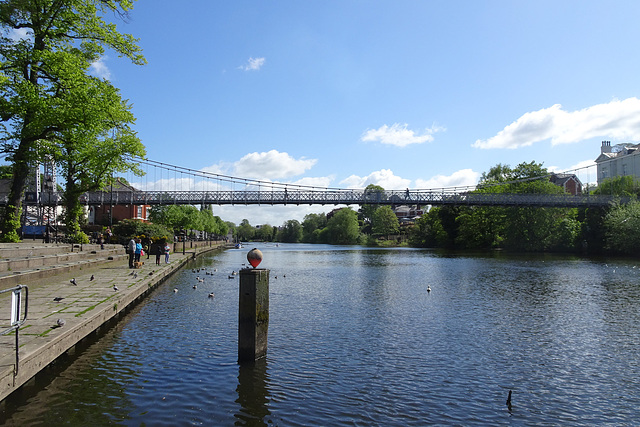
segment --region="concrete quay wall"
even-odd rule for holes
[[[139,269],[128,269],[127,257],[119,257],[108,263],[103,263],[82,271],[62,272],[38,282],[21,282],[29,287],[28,293],[29,307],[26,321],[19,330],[19,359],[16,367],[15,343],[16,339],[15,332],[0,337],[0,401],[4,401],[8,396],[33,379],[48,366],[66,353],[74,350],[77,345],[109,322],[115,320],[143,299],[152,290],[196,256],[203,253],[224,248],[224,243],[194,242],[186,248],[183,256],[181,243],[178,251],[170,255],[171,263],[157,266],[153,256]],[[8,292],[0,296],[0,310],[7,319],[10,308]],[[58,326],[57,319],[64,319],[64,326]],[[72,274],[77,284],[69,283]],[[6,328],[7,321],[3,319],[2,328]],[[3,284],[2,289],[8,288]]]

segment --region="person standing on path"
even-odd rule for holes
[[[162,247],[159,245],[158,244],[156,248],[155,246],[156,265],[160,265],[160,262],[161,256],[164,252],[164,247]]]
[[[136,247],[136,243],[133,237],[132,237],[128,244],[127,251],[129,255],[129,268],[134,268],[134,260]]]
[[[140,259],[142,251],[142,246],[141,241],[140,239],[136,239],[135,254],[135,262],[140,262]]]
[[[169,262],[170,247],[168,243],[165,243],[164,249],[165,259],[165,264],[168,264]]]

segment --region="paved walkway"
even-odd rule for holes
[[[164,255],[160,266],[155,265],[155,257],[151,256],[140,269],[129,269],[127,256],[117,256],[110,262],[87,263],[68,269],[57,270],[52,266],[42,279],[33,277],[19,284],[28,285],[28,308],[27,319],[19,330],[19,362],[16,370],[16,336],[14,332],[0,336],[0,402],[52,362],[105,323],[118,315],[130,305],[143,297],[166,277],[178,269],[197,253],[205,252],[220,246],[207,246],[190,248],[188,244],[184,256],[181,251],[170,255],[170,264],[164,264]],[[0,331],[10,327],[11,292],[0,293]],[[0,286],[0,290],[11,288],[12,284]],[[64,324],[59,326],[58,318]]]

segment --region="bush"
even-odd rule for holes
[[[112,229],[115,237],[119,243],[126,244],[133,237],[140,238],[145,242],[173,241],[173,233],[165,227],[161,225],[139,221],[137,220],[125,219],[114,225]]]

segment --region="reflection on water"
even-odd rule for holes
[[[236,401],[242,408],[235,415],[237,419],[236,425],[249,425],[254,426],[267,425],[267,420],[270,414],[268,409],[269,397],[267,378],[267,363],[266,358],[262,358],[253,363],[245,363],[239,366],[238,383],[236,390],[238,397]]]
[[[623,260],[604,262],[573,257],[444,254],[427,250],[289,245],[260,247],[265,257],[261,266],[271,270],[269,344],[267,357],[244,367],[237,364],[238,279],[228,279],[228,273],[244,264],[247,250],[231,250],[212,258],[199,259],[160,287],[145,302],[80,355],[34,395],[27,396],[16,409],[6,406],[6,425],[337,425],[420,425],[431,424],[486,425],[591,425],[595,424],[632,425],[640,423],[640,269],[633,262]],[[193,289],[195,277],[205,275],[205,283]],[[512,407],[505,405],[509,390],[513,390]]]

